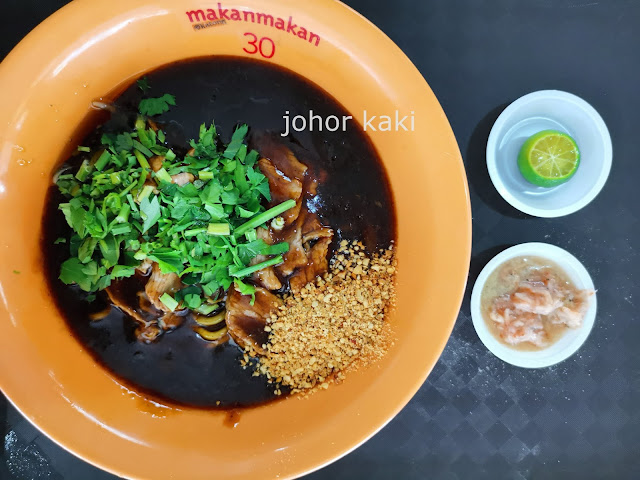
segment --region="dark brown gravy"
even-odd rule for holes
[[[308,114],[309,110],[324,117],[349,115],[347,111],[323,90],[295,73],[263,62],[233,57],[216,57],[183,62],[166,67],[147,75],[153,97],[168,93],[176,95],[177,105],[167,113],[154,118],[167,134],[167,144],[180,154],[185,152],[188,140],[197,136],[200,124],[214,121],[223,141],[228,142],[236,124],[247,123],[250,127],[250,147],[254,136],[270,132],[287,145],[322,181],[308,208],[318,213],[323,222],[335,229],[334,244],[342,239],[361,239],[371,251],[386,246],[396,238],[395,210],[387,176],[374,148],[356,121],[349,122],[347,132],[295,132],[287,138],[279,137],[285,127],[283,116],[288,109],[291,116]],[[261,377],[254,377],[252,368],[243,369],[239,363],[243,353],[233,342],[213,348],[192,331],[190,321],[151,344],[139,343],[132,334],[136,325],[115,307],[105,319],[91,322],[88,315],[106,308],[108,301],[102,293],[92,304],[82,300],[86,295],[77,288],[64,285],[58,278],[60,265],[68,256],[68,245],[54,245],[55,238],[70,235],[63,215],[56,209],[61,197],[53,186],[48,195],[43,223],[42,239],[46,273],[53,297],[73,333],[97,361],[134,389],[160,401],[190,406],[231,409],[229,423],[235,423],[236,409],[275,400],[274,388]],[[129,130],[143,92],[134,84],[118,98],[116,113],[83,141],[83,145],[95,144],[103,132]]]

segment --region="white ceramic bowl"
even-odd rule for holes
[[[547,348],[539,351],[522,351],[511,348],[498,341],[490,332],[481,312],[480,301],[481,294],[487,279],[494,270],[505,262],[513,258],[523,256],[535,256],[545,258],[554,262],[564,270],[577,288],[595,290],[593,282],[585,267],[572,255],[566,251],[556,246],[543,243],[524,243],[507,249],[494,257],[484,268],[478,277],[473,288],[471,299],[471,314],[475,330],[483,343],[494,355],[506,362],[520,367],[531,368],[538,368],[550,366],[562,361],[574,354],[586,340],[594,324],[597,308],[596,293],[590,299],[590,306],[580,328],[576,329],[570,329],[556,342]]]
[[[612,158],[612,147],[610,135],[602,118],[592,106],[580,98],[570,93],[553,90],[532,92],[520,98],[507,107],[497,119],[489,136],[486,152],[487,166],[492,182],[502,197],[515,208],[533,216],[544,217],[558,217],[572,213],[582,208],[595,198],[605,184],[611,168]],[[568,182],[553,188],[538,187],[526,181],[517,167],[517,156],[525,140],[533,134],[546,129],[558,130],[568,134],[575,139],[581,154],[581,161],[576,173]]]

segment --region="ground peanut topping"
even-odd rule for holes
[[[384,317],[395,304],[395,279],[396,265],[393,246],[370,257],[366,254],[363,245],[358,242],[350,243],[343,240],[333,258],[329,273],[304,287],[301,292],[285,297],[285,304],[272,314],[265,328],[269,333],[266,355],[260,356],[257,374],[266,375],[272,382],[290,387],[294,393],[317,388],[327,388],[331,381],[341,381],[347,368],[356,368],[370,363],[383,355],[391,343],[389,329]]]

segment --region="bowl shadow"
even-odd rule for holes
[[[506,103],[499,106],[490,111],[475,127],[470,138],[466,154],[466,163],[468,179],[473,188],[474,193],[478,196],[483,203],[493,210],[502,215],[518,219],[522,219],[531,218],[531,216],[520,211],[513,207],[503,199],[495,188],[490,178],[486,163],[486,149],[489,135],[496,120],[509,103]]]
[[[461,313],[467,317],[470,317],[470,301],[472,290],[479,275],[482,270],[491,259],[503,251],[513,246],[512,244],[502,244],[487,249],[477,254],[472,256],[470,264],[467,286],[461,307]]]

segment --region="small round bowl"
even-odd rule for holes
[[[503,198],[514,207],[523,212],[538,217],[559,217],[576,212],[593,200],[604,186],[610,172],[612,160],[612,147],[610,135],[602,118],[592,106],[582,99],[570,93],[553,90],[532,92],[520,98],[507,107],[498,118],[490,132],[486,152],[487,167],[493,184]],[[518,169],[517,160],[518,154],[526,139],[537,132],[548,129],[557,130],[568,134],[575,139],[581,154],[580,164],[574,176],[567,183],[551,188],[538,187],[526,181]]]
[[[484,268],[478,277],[473,288],[471,299],[471,314],[474,327],[479,337],[486,347],[496,356],[506,362],[519,367],[530,368],[538,368],[550,366],[565,360],[576,352],[586,340],[593,327],[597,309],[596,293],[590,299],[590,306],[583,320],[583,325],[577,329],[567,329],[566,333],[556,342],[547,348],[537,351],[521,351],[507,346],[496,339],[489,330],[481,310],[480,298],[487,279],[500,265],[513,258],[523,256],[535,256],[551,260],[563,269],[577,288],[595,290],[593,282],[585,267],[572,255],[559,247],[549,244],[531,242],[517,245],[507,249],[494,257]]]

